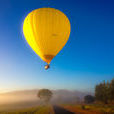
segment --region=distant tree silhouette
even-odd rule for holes
[[[91,95],[86,95],[84,98],[84,102],[88,104],[91,103],[93,103],[95,101],[95,97]]]
[[[104,82],[97,85],[96,84],[95,91],[95,96],[97,101],[100,101],[106,104],[109,102],[110,102],[114,101],[114,80],[113,78],[109,84],[108,80],[106,83],[104,80]]]
[[[109,85],[105,83],[105,80],[104,82],[97,85],[96,84],[95,92],[96,100],[103,102],[106,104],[108,103],[108,96],[109,98],[108,94],[109,96],[108,92],[109,90],[108,91],[109,87]]]
[[[110,85],[110,101],[114,101],[114,79],[112,79]]]
[[[41,89],[40,91],[39,89],[38,96],[38,97],[46,103],[48,103],[52,97],[53,93],[52,94],[51,90],[47,89]]]

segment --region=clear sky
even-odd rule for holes
[[[114,76],[114,4],[113,0],[0,0],[0,92],[6,91],[10,91],[20,89],[33,89],[38,88],[61,89],[68,89],[86,91],[93,91],[96,84],[105,80],[111,80]],[[71,23],[71,32],[70,37],[68,42],[60,53],[52,60],[51,64],[51,68],[47,71],[44,70],[45,63],[36,55],[28,45],[25,40],[23,35],[22,28],[23,21],[27,14],[33,10],[42,7],[50,7],[58,9],[65,13],[68,17]]]

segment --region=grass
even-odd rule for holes
[[[40,106],[31,108],[21,109],[9,111],[1,111],[0,114],[54,114],[53,109],[51,105],[46,105],[48,106],[44,105],[42,106]]]
[[[77,113],[90,114],[114,114],[114,105],[107,105],[97,104],[83,105],[85,106],[81,105],[73,105],[65,104],[61,106],[64,107],[64,108],[76,113],[79,112]]]
[[[114,114],[114,107],[113,105],[109,105],[95,104],[87,105],[83,105],[79,104],[81,105],[75,104],[62,104],[64,105],[59,105],[59,106],[64,108],[65,109],[75,113],[77,114],[81,113],[79,114]],[[12,105],[14,108],[10,109],[7,108],[7,110],[2,110],[1,109],[0,114],[55,114],[53,109],[52,105],[40,105],[29,108],[25,108],[25,107],[18,109],[19,108],[15,109],[15,106],[16,105]]]

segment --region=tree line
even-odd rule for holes
[[[114,80],[113,78],[110,82],[106,81],[108,82],[105,81],[100,83],[95,86],[95,96],[90,95],[86,95],[84,98],[85,103],[87,103],[100,102],[106,104],[110,103],[114,103]]]
[[[114,100],[114,79],[113,79],[109,82],[107,81],[106,83],[105,81],[97,85],[96,84],[95,91],[95,95],[96,101],[98,101],[102,102],[106,104],[108,103],[112,103]]]

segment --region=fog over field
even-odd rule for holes
[[[35,102],[39,102],[39,98],[37,97],[38,89],[34,89],[36,90],[30,90],[16,91],[5,93],[1,93],[0,96],[0,105],[5,104],[19,103],[22,102],[33,102],[31,103]],[[74,90],[76,91],[64,90],[52,90],[53,94],[53,98],[51,100],[52,103],[61,101],[62,102],[76,102],[76,100],[81,100],[82,102],[83,96],[84,96],[88,94],[93,94],[91,93],[78,91]]]

